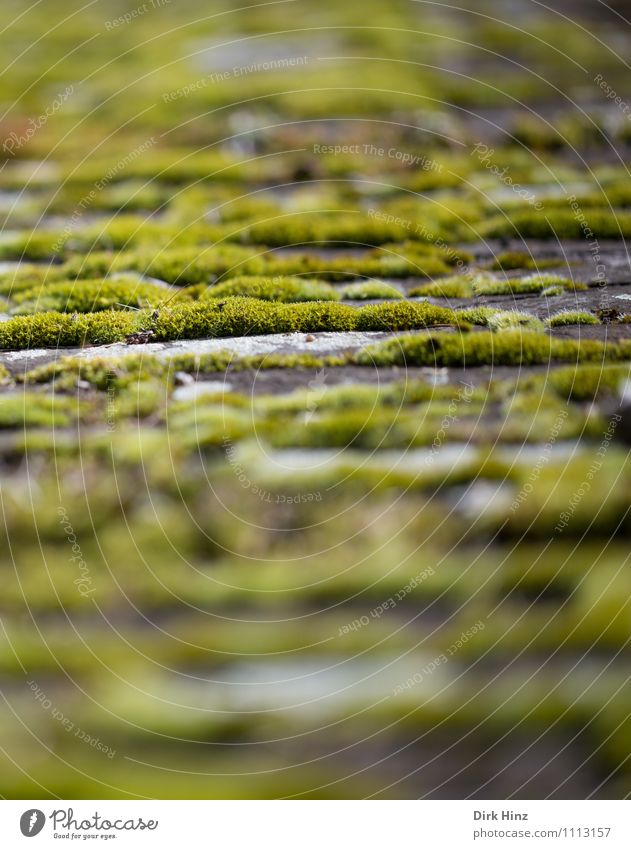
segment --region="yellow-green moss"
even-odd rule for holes
[[[403,298],[403,294],[395,287],[383,281],[375,280],[362,282],[352,283],[343,286],[338,289],[339,297],[344,300],[392,299],[398,299]]]
[[[335,288],[326,282],[295,277],[274,277],[270,278],[245,276],[231,279],[207,289],[200,296],[200,300],[241,296],[255,298],[268,301],[287,302],[326,301],[338,300],[340,296]]]
[[[557,314],[546,319],[546,324],[551,327],[574,325],[593,325],[599,323],[597,317],[590,313],[585,311],[565,311]]]
[[[112,309],[141,308],[154,307],[173,298],[173,294],[164,287],[142,281],[137,278],[97,280],[96,279],[57,283],[48,283],[42,286],[25,290],[14,295],[12,299],[16,306],[10,311],[15,315],[23,315],[45,311],[89,313]]]
[[[551,360],[568,361],[578,361],[621,360],[631,358],[631,340],[607,344],[592,340],[559,340],[528,330],[510,330],[497,334],[480,332],[463,335],[459,334],[423,334],[401,337],[371,346],[355,355],[354,361],[363,365],[471,366],[482,365],[521,365],[546,363]]]
[[[70,346],[90,344],[95,345],[124,340],[133,333],[145,333],[144,341],[169,341],[179,339],[244,336],[250,334],[363,330],[401,330],[451,323],[459,321],[450,310],[424,303],[400,302],[366,306],[357,308],[337,303],[323,302],[288,304],[269,302],[250,298],[234,297],[229,299],[174,303],[161,309],[136,311],[132,313],[111,310],[98,313],[70,314],[52,312],[16,317],[0,325],[0,348],[16,350],[25,348]]]

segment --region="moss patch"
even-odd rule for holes
[[[424,303],[400,302],[355,308],[347,305],[326,302],[287,304],[268,302],[250,298],[235,297],[224,300],[212,300],[173,304],[158,310],[142,310],[131,313],[113,310],[85,314],[43,313],[30,316],[18,316],[0,325],[0,348],[16,350],[35,347],[50,347],[104,344],[124,340],[136,333],[138,341],[164,341],[216,337],[229,337],[261,334],[303,332],[366,330],[399,330],[457,323],[458,319],[451,310]]]
[[[624,211],[613,211],[601,209],[585,209],[581,216],[569,209],[549,209],[544,212],[522,211],[510,214],[507,218],[501,215],[491,219],[481,226],[481,234],[488,238],[501,238],[580,239],[585,239],[585,228],[589,229],[595,238],[612,239],[631,238],[631,213]]]
[[[375,280],[348,284],[339,288],[339,297],[343,300],[393,299],[398,299],[403,298],[403,294],[395,287],[383,281]]]
[[[553,327],[573,325],[592,325],[599,324],[598,318],[589,312],[583,311],[566,311],[550,317],[545,322],[548,326]]]
[[[480,332],[463,335],[458,334],[448,335],[422,334],[394,339],[370,347],[355,355],[354,362],[364,365],[403,365],[434,366],[520,365],[546,363],[552,360],[578,361],[621,360],[631,357],[631,341],[625,340],[617,344],[606,344],[591,340],[558,340],[527,330],[511,330],[496,334]]]
[[[141,308],[154,307],[164,303],[173,298],[173,294],[163,287],[133,278],[100,280],[96,279],[57,283],[50,283],[31,289],[27,289],[14,295],[12,299],[16,306],[10,311],[16,315],[23,315],[46,311],[87,313],[113,309]]]
[[[254,277],[239,277],[206,289],[200,296],[200,300],[240,296],[256,298],[262,300],[284,302],[327,301],[338,300],[340,296],[335,288],[326,282],[295,277],[276,277],[272,278]]]

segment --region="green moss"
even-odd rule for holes
[[[470,279],[460,275],[437,280],[431,283],[414,288],[409,292],[410,296],[442,297],[455,298],[465,298],[470,297],[473,293],[473,287]]]
[[[89,407],[83,402],[79,402],[75,399],[57,395],[41,394],[33,392],[13,392],[0,395],[0,428],[41,427],[51,428],[67,426]]]
[[[12,299],[16,306],[10,311],[14,314],[21,315],[47,311],[88,313],[112,309],[117,309],[155,307],[173,298],[173,294],[163,287],[142,281],[137,278],[97,280],[96,279],[57,283],[49,283],[33,289],[27,289],[14,295]]]
[[[537,270],[549,267],[554,267],[563,263],[558,259],[536,259],[531,255],[527,253],[513,251],[498,253],[494,258],[491,267],[494,270],[504,271],[520,269],[532,269]]]
[[[339,296],[342,300],[394,299],[398,299],[403,298],[403,294],[395,287],[383,281],[375,280],[370,281],[360,282],[345,285],[338,290]]]
[[[398,303],[356,308],[334,303],[277,304],[243,298],[233,298],[224,302],[188,304],[161,311],[153,329],[157,341],[180,338],[197,338],[205,336],[238,336],[261,333],[337,331],[350,330],[374,330],[415,328],[451,322],[453,314],[448,310],[424,304]]]
[[[427,327],[434,325],[449,325],[459,322],[453,312],[447,308],[439,307],[426,303],[407,302],[387,303],[363,307],[357,310],[357,318],[356,329],[365,331],[376,330],[400,330]]]
[[[354,362],[364,365],[472,366],[481,365],[518,365],[547,363],[551,360],[579,361],[620,360],[631,357],[631,343],[628,339],[616,344],[606,344],[591,340],[564,340],[552,339],[542,334],[530,331],[509,330],[498,334],[480,332],[463,335],[459,334],[422,334],[394,339],[367,348],[355,355]]]
[[[37,231],[32,232],[3,233],[0,237],[0,260],[31,260],[40,261],[54,257],[60,251],[60,234]]]
[[[145,418],[153,414],[166,402],[167,394],[165,385],[162,381],[149,379],[143,374],[136,381],[128,382],[124,389],[120,392],[114,403],[109,403],[108,412],[111,418],[118,419],[130,418],[134,420]]]
[[[105,311],[100,313],[90,314],[41,313],[30,316],[19,316],[0,324],[0,349],[18,350],[39,347],[58,347],[90,344],[99,345],[123,340],[129,334],[139,329],[139,313]]]
[[[598,319],[591,313],[584,311],[565,311],[557,314],[546,319],[546,324],[551,327],[565,326],[570,325],[593,325],[599,323]]]
[[[576,401],[589,401],[610,395],[616,395],[629,377],[629,365],[616,366],[603,365],[581,365],[552,370],[547,376],[547,383],[557,394],[564,398]]]
[[[210,285],[224,279],[243,276],[267,276],[315,275],[326,280],[346,280],[364,276],[373,278],[390,277],[432,276],[448,273],[452,257],[437,249],[417,253],[402,245],[371,249],[362,256],[325,257],[306,251],[287,253],[276,253],[263,246],[247,247],[229,244],[209,247],[169,247],[158,252],[148,251],[143,247],[118,253],[93,251],[89,254],[69,258],[60,266],[55,267],[63,279],[106,277],[114,271],[134,271],[176,285],[184,286],[200,284]]]
[[[17,293],[38,287],[46,283],[68,279],[61,265],[43,265],[23,263],[13,269],[0,273],[0,295],[12,296]]]
[[[520,278],[512,278],[500,280],[487,276],[479,276],[474,280],[473,287],[476,295],[499,295],[540,293],[552,286],[559,286],[570,291],[586,289],[584,285],[575,283],[571,280],[558,275],[550,274],[535,274]]]
[[[256,298],[262,300],[284,302],[297,302],[335,300],[339,300],[339,295],[335,288],[329,284],[321,281],[304,279],[297,277],[276,277],[272,278],[254,277],[238,277],[209,288],[200,296],[200,300],[240,296]]]
[[[500,311],[492,307],[477,306],[469,308],[456,310],[456,315],[464,321],[474,325],[484,326],[488,326],[490,318],[500,312]]]
[[[528,313],[513,311],[497,311],[488,317],[487,322],[487,326],[495,332],[521,327],[535,331],[544,331],[544,324],[540,320]]]
[[[400,302],[366,306],[358,308],[331,302],[317,302],[290,304],[277,303],[242,297],[227,299],[177,303],[155,310],[141,310],[131,313],[112,310],[87,314],[42,313],[29,316],[18,316],[0,325],[0,347],[14,350],[36,347],[52,347],[91,344],[96,345],[125,340],[130,334],[142,332],[149,335],[144,341],[169,341],[179,339],[244,336],[250,334],[363,330],[388,330],[411,329],[458,321],[450,310],[423,303]]]
[[[508,217],[498,216],[487,221],[481,228],[481,235],[487,238],[501,238],[582,239],[588,238],[618,239],[631,237],[631,213],[624,211],[613,211],[602,209],[586,209],[579,215],[570,209],[549,209],[539,212],[531,210],[512,213]]]
[[[341,244],[380,245],[409,237],[409,229],[403,224],[382,220],[364,214],[339,212],[323,213],[315,213],[308,215],[302,214],[275,218],[269,221],[259,222],[251,225],[246,234],[247,241],[252,244],[264,244],[276,247],[318,243],[323,244]]]

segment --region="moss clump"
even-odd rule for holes
[[[590,313],[585,311],[565,311],[557,314],[546,319],[546,324],[551,327],[574,325],[592,325],[599,324],[597,317]]]
[[[242,297],[236,297],[225,300],[208,301],[177,305],[161,311],[151,327],[156,341],[214,337],[232,337],[253,334],[287,333],[301,331],[344,331],[356,329],[357,317],[353,308],[334,303],[320,302],[300,304],[283,304]]]
[[[567,367],[551,371],[547,376],[547,385],[559,395],[564,398],[580,402],[593,400],[604,396],[617,394],[624,383],[629,377],[630,365],[613,366],[589,365],[581,365],[573,367]]]
[[[487,326],[495,332],[521,327],[535,331],[544,331],[544,324],[540,320],[528,313],[513,311],[496,311],[487,318]]]
[[[553,286],[563,290],[577,291],[587,289],[585,285],[574,282],[567,278],[551,274],[537,274],[519,278],[499,279],[487,273],[473,276],[458,275],[437,280],[429,284],[424,284],[411,290],[409,294],[415,296],[463,298],[478,296],[523,294],[542,293]]]
[[[425,303],[404,302],[387,303],[371,306],[366,306],[356,310],[357,316],[356,329],[365,331],[374,330],[400,330],[425,327],[436,325],[452,325],[458,323],[458,319],[451,310]]]
[[[473,325],[488,326],[490,318],[495,315],[500,311],[492,307],[477,306],[469,308],[456,310],[456,315],[464,321]]]
[[[340,296],[335,288],[326,282],[314,280],[307,280],[297,277],[278,277],[268,278],[243,276],[206,289],[199,300],[222,298],[236,296],[250,297],[268,301],[289,302],[325,301],[338,300]]]
[[[416,253],[401,245],[370,249],[361,257],[324,257],[307,251],[288,254],[276,253],[263,246],[246,247],[229,244],[202,248],[196,247],[177,247],[148,252],[144,246],[132,251],[112,252],[94,251],[87,255],[70,257],[61,265],[52,267],[61,279],[70,279],[107,276],[114,271],[134,271],[175,285],[186,286],[200,284],[210,285],[222,279],[244,276],[267,276],[316,275],[320,278],[330,280],[347,280],[363,276],[375,278],[384,277],[400,278],[448,274],[450,257],[435,248]]]
[[[0,260],[28,260],[41,261],[55,256],[59,252],[60,234],[41,231],[31,232],[5,233],[0,236]]]
[[[41,427],[63,427],[68,425],[87,409],[87,405],[72,398],[59,395],[41,394],[34,392],[12,392],[7,394],[0,395],[0,428]]]
[[[45,265],[22,263],[11,270],[0,273],[0,295],[13,297],[14,294],[41,286],[46,283],[67,280],[68,276],[60,265]]]
[[[265,274],[265,262],[263,256],[265,249],[249,248],[233,245],[222,245],[209,248],[175,247],[162,250],[158,252],[142,250],[135,252],[123,252],[117,255],[97,253],[84,258],[74,258],[63,266],[68,274],[77,276],[108,273],[109,270],[134,271],[162,280],[173,285],[182,286],[200,284],[210,285],[225,276]]]
[[[342,287],[338,290],[340,298],[344,300],[392,299],[399,299],[404,297],[400,290],[389,284],[383,281],[373,280],[348,284]]]
[[[249,244],[264,244],[276,247],[315,243],[322,244],[345,244],[379,245],[409,238],[409,228],[394,216],[383,219],[362,214],[341,212],[323,213],[315,212],[308,215],[300,214],[289,217],[281,217],[252,224],[246,232],[245,239]]]
[[[442,297],[455,298],[465,298],[470,297],[473,293],[473,288],[471,279],[461,275],[458,275],[441,279],[428,284],[413,288],[409,293],[410,296]]]
[[[129,313],[121,311],[105,311],[95,314],[40,313],[30,316],[19,316],[0,324],[0,348],[14,350],[42,347],[80,346],[86,344],[101,345],[124,340],[126,336],[140,329],[141,313]]]
[[[547,363],[551,360],[579,361],[620,360],[631,357],[631,343],[628,339],[616,344],[606,344],[590,340],[559,340],[528,330],[511,330],[498,334],[480,332],[463,335],[449,334],[439,335],[433,334],[402,337],[371,346],[355,355],[354,362],[363,365],[473,366],[480,365],[519,365]]]
[[[450,310],[426,304],[398,303],[355,308],[341,304],[324,302],[297,304],[282,304],[246,298],[232,298],[225,301],[211,301],[178,305],[160,312],[152,327],[156,342],[179,338],[228,337],[255,334],[332,331],[406,329],[451,323],[455,318]]]
[[[473,287],[476,295],[494,295],[525,294],[542,293],[547,287],[558,286],[571,291],[586,289],[584,285],[575,283],[570,279],[551,274],[537,274],[519,278],[514,278],[499,280],[489,276],[479,276],[474,280]]]
[[[15,294],[12,299],[16,305],[11,311],[15,316],[47,311],[87,313],[113,309],[156,307],[174,297],[165,287],[141,281],[137,278],[103,280],[95,279],[47,284]]]
[[[631,213],[624,211],[616,211],[589,208],[584,210],[582,216],[569,209],[550,209],[540,212],[530,210],[513,213],[506,217],[502,215],[491,219],[481,226],[481,235],[487,238],[511,238],[515,237],[549,239],[584,239],[586,231],[591,231],[593,237],[607,239],[631,238]]]
[[[562,260],[554,259],[536,259],[529,254],[521,252],[510,251],[500,253],[495,256],[491,265],[492,270],[504,271],[520,269],[532,269],[536,270],[560,265]]]
[[[286,304],[241,297],[227,299],[177,303],[155,311],[143,310],[132,313],[117,311],[81,314],[46,313],[16,317],[0,325],[0,347],[15,350],[36,347],[53,347],[91,344],[96,345],[125,340],[134,334],[140,334],[140,341],[165,341],[214,337],[226,337],[278,333],[365,330],[393,330],[412,329],[458,322],[452,311],[425,303],[397,302],[355,308],[337,303],[321,302]]]

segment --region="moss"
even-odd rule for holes
[[[383,281],[375,280],[370,281],[360,282],[345,285],[338,290],[340,298],[344,300],[392,299],[398,299],[403,298],[403,294],[395,287]]]
[[[200,300],[240,296],[252,297],[262,300],[284,302],[296,302],[338,300],[340,296],[334,287],[327,283],[321,281],[304,279],[297,277],[276,277],[272,278],[254,277],[238,277],[209,288],[200,296]]]
[[[423,381],[410,379],[403,381],[395,381],[384,385],[356,384],[328,387],[324,386],[318,394],[317,405],[317,412],[363,408],[370,415],[370,410],[386,407],[393,407],[397,409],[405,405],[417,405],[422,402],[431,403],[431,407],[423,407],[433,415],[442,416],[447,414],[450,403],[459,388],[452,385],[434,386]],[[309,403],[313,397],[313,391],[309,389],[299,389],[287,395],[273,396],[265,396],[255,399],[254,405],[256,410],[269,416],[278,412],[300,414],[309,408]],[[469,409],[479,410],[481,404],[487,400],[489,394],[484,390],[471,390],[468,400]]]
[[[521,365],[546,363],[552,360],[569,361],[598,361],[603,359],[620,360],[631,357],[631,342],[624,340],[617,344],[606,344],[591,340],[566,340],[552,339],[542,334],[526,330],[509,330],[499,334],[483,333],[443,335],[429,334],[401,337],[371,346],[355,355],[354,362],[361,365],[406,365],[431,366]]]
[[[231,336],[264,333],[400,329],[420,327],[451,322],[453,318],[451,311],[424,304],[398,303],[356,308],[334,303],[277,304],[243,298],[233,298],[223,302],[212,302],[178,306],[166,311],[161,311],[153,329],[157,341],[179,338],[197,338],[205,336]]]
[[[481,228],[481,235],[487,238],[500,238],[585,239],[586,233],[590,233],[589,238],[616,239],[631,237],[631,213],[624,211],[613,211],[602,209],[586,209],[579,215],[569,209],[549,209],[539,212],[530,210],[513,213],[506,217],[498,216],[487,221]]]
[[[134,420],[145,418],[157,411],[166,401],[167,393],[163,381],[148,379],[146,375],[141,374],[138,380],[128,383],[118,396],[114,404],[110,403],[108,407],[108,415],[116,419],[132,418]]]
[[[522,252],[511,251],[499,253],[495,256],[491,265],[492,270],[506,271],[520,269],[532,269],[537,270],[560,265],[562,261],[558,259],[535,259],[532,255]]]
[[[462,298],[477,296],[543,293],[553,287],[557,287],[562,291],[567,290],[571,291],[586,290],[586,286],[561,276],[552,274],[540,274],[530,275],[520,278],[499,279],[489,274],[477,274],[473,276],[458,275],[437,280],[429,284],[424,284],[411,290],[409,295],[416,296]]]
[[[44,427],[48,428],[68,426],[80,414],[88,409],[88,405],[75,399],[58,395],[54,396],[32,392],[13,392],[0,395],[0,428]]]
[[[584,311],[565,311],[550,317],[546,320],[546,324],[551,327],[565,326],[570,325],[593,325],[599,323],[598,319],[591,313]]]
[[[448,277],[411,289],[409,293],[410,296],[442,297],[455,298],[465,298],[470,297],[473,293],[473,287],[470,279],[461,275],[459,276]]]
[[[495,315],[500,311],[492,307],[477,306],[469,308],[456,310],[456,315],[464,321],[473,325],[488,326],[490,318]]]
[[[32,232],[4,233],[0,238],[0,260],[30,260],[39,261],[52,258],[58,254],[60,249],[59,245],[60,235],[53,233],[40,231]]]
[[[395,259],[402,258],[408,263],[417,265],[417,270],[423,269],[425,260],[440,260],[444,266],[463,268],[473,262],[473,256],[469,251],[457,246],[447,245],[434,241],[430,244],[419,241],[406,240],[402,242],[386,244],[375,249],[375,255],[391,256]]]
[[[497,311],[488,317],[487,326],[495,332],[520,327],[536,331],[544,331],[544,324],[540,320],[528,313],[513,311]]]
[[[43,265],[22,263],[12,270],[0,273],[0,295],[12,296],[17,293],[38,287],[50,282],[68,279],[61,265]]]
[[[336,303],[322,302],[283,304],[242,297],[227,299],[177,303],[155,310],[142,310],[132,313],[112,310],[85,314],[45,313],[16,317],[0,325],[0,348],[16,350],[35,347],[53,347],[91,344],[96,345],[125,340],[134,334],[139,334],[139,341],[168,341],[182,339],[243,336],[248,334],[364,330],[388,330],[411,329],[459,321],[450,310],[423,303],[399,302],[357,308]]]
[[[511,278],[500,280],[487,276],[479,276],[474,280],[473,287],[476,295],[499,295],[540,293],[552,286],[558,286],[570,291],[585,290],[586,286],[575,283],[571,280],[558,275],[550,274],[535,274],[520,278]]]
[[[601,366],[580,365],[552,370],[547,377],[547,384],[561,397],[575,401],[589,401],[599,398],[618,394],[623,384],[629,377],[629,365],[613,366]]]
[[[453,312],[446,308],[434,306],[426,303],[407,302],[389,303],[363,307],[357,310],[357,318],[356,329],[365,331],[376,330],[399,330],[424,327],[441,324],[453,324],[458,321]]]
[[[363,256],[323,257],[307,250],[288,254],[271,252],[264,246],[245,247],[230,244],[211,247],[182,247],[166,248],[157,253],[141,247],[133,251],[123,251],[119,253],[94,251],[87,255],[72,257],[56,268],[63,279],[106,277],[114,271],[134,271],[179,286],[202,284],[209,285],[223,279],[244,276],[266,276],[315,275],[326,280],[346,280],[364,276],[373,278],[386,277],[399,278],[448,274],[451,257],[436,249],[416,254],[403,245],[369,249]]]
[[[122,252],[116,256],[110,253],[93,253],[86,257],[77,257],[65,263],[64,269],[69,276],[103,276],[112,270],[127,271],[136,271],[172,284],[183,286],[201,283],[209,285],[226,275],[261,274],[265,269],[265,264],[257,249],[231,245],[223,245],[218,247],[200,249],[191,247],[166,248],[158,252],[150,251]]]
[[[12,300],[16,306],[10,311],[14,314],[21,315],[47,311],[88,313],[112,309],[117,309],[155,307],[171,299],[173,295],[164,287],[142,281],[137,278],[97,280],[96,279],[57,283],[49,283],[34,289],[28,289],[14,295]]]
[[[250,244],[264,244],[276,247],[318,243],[323,244],[343,244],[380,245],[409,237],[409,231],[407,226],[396,221],[382,220],[369,215],[338,212],[326,213],[299,214],[290,217],[286,216],[252,224],[247,231],[245,238]]]
[[[139,329],[139,314],[135,313],[105,311],[101,313],[89,314],[42,313],[30,316],[19,316],[0,324],[0,349],[18,350],[39,347],[52,347],[74,346],[88,344],[99,345],[123,340],[129,334]]]
[[[308,353],[296,354],[267,354],[239,358],[230,350],[202,354],[184,353],[176,354],[165,361],[146,354],[135,356],[131,355],[118,358],[99,358],[81,359],[71,356],[63,357],[51,363],[36,367],[17,377],[20,381],[30,384],[38,384],[54,382],[59,389],[74,389],[79,378],[100,390],[124,387],[138,380],[140,376],[147,378],[157,377],[171,380],[176,372],[184,372],[197,375],[223,373],[230,369],[235,371],[283,368],[288,369],[317,369],[342,366],[349,362],[349,355],[318,357]]]

